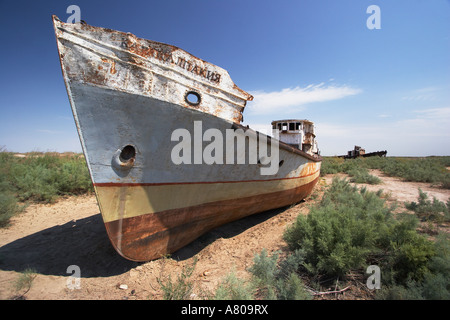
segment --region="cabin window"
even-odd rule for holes
[[[281,130],[282,128],[282,124],[280,123],[278,123],[278,129]]]
[[[289,123],[289,129],[290,131],[294,131],[295,129],[295,123]]]
[[[283,123],[282,125],[282,129],[283,131],[287,131],[287,123]]]
[[[276,129],[276,124],[273,124],[272,127],[272,129]]]
[[[296,124],[295,122],[296,128],[295,130],[299,131],[300,129],[300,123],[297,122]]]

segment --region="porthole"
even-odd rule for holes
[[[189,105],[194,106],[198,106],[201,102],[201,98],[200,94],[194,91],[188,91],[185,95],[185,100]]]

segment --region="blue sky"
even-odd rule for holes
[[[6,1],[0,0],[0,22],[2,37],[0,84],[0,146],[14,152],[43,151],[81,151],[60,68],[51,17],[54,13],[64,22],[70,15],[65,12],[69,4],[80,6],[82,19],[89,24],[132,33],[141,37],[174,45],[227,70],[236,84],[256,97],[244,110],[244,123],[265,133],[272,120],[291,118],[308,119],[315,122],[317,138],[322,155],[344,154],[355,145],[363,146],[367,151],[388,150],[388,155],[407,156],[450,155],[450,0],[313,0],[279,1],[251,0],[93,1]],[[372,13],[365,12],[371,4],[380,7],[380,29],[369,29],[366,24]]]

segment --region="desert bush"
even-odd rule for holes
[[[30,200],[34,201],[51,202],[63,195],[71,195],[92,192],[93,188],[84,158],[75,155],[66,157],[61,157],[57,155],[47,154],[33,156],[29,156],[25,158],[18,158],[11,156],[6,158],[3,152],[2,164],[8,166],[8,171],[6,175],[6,179],[9,185],[9,190],[14,193],[19,201],[25,201]]]
[[[378,184],[382,183],[381,179],[376,176],[369,174],[368,168],[360,167],[359,168],[355,168],[351,169],[347,172],[351,177],[350,181],[357,183]]]
[[[26,300],[25,296],[31,288],[33,282],[37,275],[36,271],[34,269],[30,268],[26,268],[25,270],[21,272],[19,276],[14,283],[15,291],[16,289],[17,293],[15,296],[11,297],[12,300]]]
[[[391,233],[390,240],[390,245],[385,248],[389,251],[389,256],[384,263],[386,269],[390,269],[392,276],[392,282],[405,285],[410,281],[422,281],[424,276],[429,272],[428,265],[429,260],[433,257],[435,253],[433,243],[417,232],[416,229],[417,223],[405,223],[402,221],[396,224]]]
[[[194,282],[191,278],[196,266],[197,260],[194,259],[193,263],[184,266],[179,274],[177,275],[176,280],[173,280],[171,275],[166,276],[162,275],[156,279],[161,288],[163,292],[163,300],[184,300],[189,299],[193,291],[194,286]]]
[[[450,242],[447,234],[440,234],[433,246],[433,248],[435,253],[428,262],[428,267],[421,281],[412,279],[408,279],[404,285],[393,283],[383,286],[376,296],[379,299],[413,300],[421,300],[425,299],[434,300],[446,300],[450,299]]]
[[[259,254],[255,254],[253,264],[248,270],[251,274],[251,279],[247,282],[237,278],[233,272],[226,277],[219,285],[215,295],[215,299],[228,299],[239,300],[243,299],[250,300],[256,299],[281,300],[309,300],[313,296],[306,290],[302,280],[296,272],[303,261],[303,252],[299,250],[294,252],[283,259],[279,259],[279,253],[276,252],[269,256],[265,248]]]
[[[344,162],[344,159],[336,157],[324,157],[321,166],[321,176],[323,176],[327,174],[335,174],[343,171],[342,170],[341,167]]]
[[[404,285],[410,280],[421,281],[429,271],[429,261],[434,255],[433,243],[415,231],[419,221],[416,217],[405,214],[395,218],[392,212],[392,208],[387,206],[379,193],[370,192],[363,188],[359,189],[353,186],[346,180],[334,179],[332,185],[325,193],[322,200],[318,205],[311,207],[309,215],[299,215],[295,223],[285,231],[284,238],[291,250],[300,249],[304,251],[305,262],[303,264],[304,269],[311,274],[333,276],[343,276],[352,270],[357,270],[371,264],[378,264],[384,271],[384,280],[388,282]]]
[[[332,174],[341,172],[348,173],[353,170],[359,170],[360,168],[373,169],[378,169],[390,176],[395,176],[403,178],[407,181],[424,182],[439,184],[444,188],[450,188],[450,172],[446,169],[450,164],[450,157],[431,157],[419,158],[385,157],[377,157],[373,157],[350,159],[345,160],[341,158],[333,157],[324,157],[322,163],[321,175]]]
[[[360,192],[346,180],[333,179],[333,183],[324,195],[320,204],[311,208],[308,216],[299,215],[294,225],[287,229],[284,235],[284,239],[292,250],[301,249],[305,251],[305,267],[311,273],[323,273],[335,276],[344,274],[351,269],[362,267],[370,252],[377,249],[376,245],[381,242],[384,234],[392,221],[391,209],[384,207],[384,201],[374,193],[365,191]]]
[[[264,248],[260,254],[256,254],[254,258],[253,265],[248,269],[252,276],[252,282],[257,289],[256,294],[257,298],[266,299],[289,300],[307,300],[312,298],[311,294],[306,290],[301,279],[296,272],[304,260],[303,253],[301,250],[294,251],[294,253],[283,259],[278,263],[279,256],[277,251],[272,256],[268,256],[267,252]]]
[[[234,271],[233,271],[227,275],[224,280],[220,282],[216,290],[214,297],[215,300],[254,300],[254,289],[252,285],[241,279],[237,277]]]
[[[28,155],[24,158],[15,157],[12,153],[0,149],[0,227],[8,224],[10,218],[25,207],[24,205],[18,205],[18,202],[37,201],[35,202],[54,202],[59,196],[66,195],[74,195],[92,192],[93,188],[85,161],[82,156],[76,155],[66,156],[62,157],[58,154],[45,153],[41,154],[36,153]]]
[[[79,194],[88,192],[93,190],[86,165],[84,159],[77,157],[73,157],[61,158],[56,156],[44,155],[45,156],[27,158],[22,162],[17,164],[13,169],[13,181],[18,191],[19,197],[22,201],[30,199],[38,201],[51,202],[55,200],[58,196],[72,194]]]
[[[4,227],[8,225],[11,217],[16,213],[17,213],[19,208],[16,201],[15,197],[12,194],[5,192],[0,191],[0,227]]]
[[[418,217],[423,221],[432,221],[439,222],[450,221],[450,197],[446,204],[440,201],[435,197],[433,197],[433,201],[429,200],[428,194],[424,192],[419,188],[419,193],[418,202],[414,202],[405,203],[406,208],[415,212]]]
[[[387,158],[378,164],[379,168],[385,173],[391,176],[396,176],[404,178],[406,181],[425,182],[440,184],[445,188],[449,188],[450,174],[446,169],[446,164],[450,157],[428,157],[426,158]]]
[[[0,152],[0,227],[4,227],[8,225],[11,217],[18,212],[20,208],[17,203],[17,201],[11,189],[10,184],[8,180],[9,174],[8,176],[9,166],[9,160],[12,156],[5,152]]]

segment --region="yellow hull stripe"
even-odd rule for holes
[[[311,182],[320,176],[320,174],[318,170],[316,173],[303,177],[264,181],[256,181],[225,183],[221,182],[213,183],[199,183],[155,185],[131,185],[127,184],[123,186],[116,184],[109,186],[104,184],[95,186],[95,190],[97,195],[104,222],[109,222],[121,219],[135,217],[151,213],[194,206],[212,202],[228,200],[232,201],[235,199],[292,189]]]

